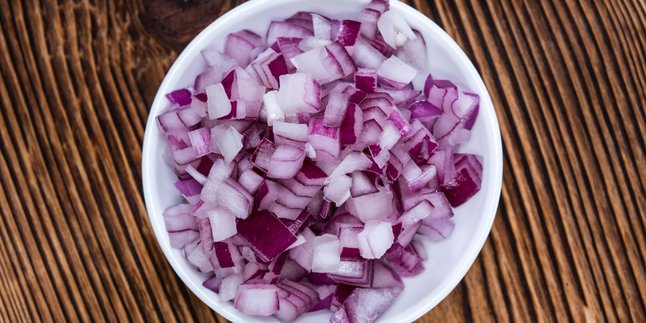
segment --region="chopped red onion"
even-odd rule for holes
[[[365,68],[371,68],[376,69],[386,60],[385,56],[366,41],[363,37],[359,37],[356,41],[352,53],[352,57],[358,67]]]
[[[372,69],[361,69],[356,72],[354,78],[355,84],[357,88],[366,92],[371,93],[375,91],[377,87],[377,75],[376,70]]]
[[[241,312],[248,315],[270,316],[278,312],[279,306],[278,289],[275,285],[267,284],[242,284],[237,289],[234,305]]]
[[[309,36],[313,36],[313,32],[304,27],[298,25],[293,23],[280,21],[272,21],[269,26],[267,34],[267,43],[271,44],[275,42],[279,38],[287,37],[292,38],[304,38]]]
[[[381,83],[399,89],[403,88],[407,84],[411,82],[415,77],[418,71],[413,68],[394,56],[392,56],[386,60],[378,67],[377,74]]]
[[[463,204],[480,190],[483,174],[482,157],[458,152],[459,145],[469,140],[479,111],[479,96],[429,74],[422,90],[413,86],[422,76],[417,73],[427,67],[426,43],[421,34],[408,26],[404,17],[389,9],[388,0],[372,0],[355,20],[336,20],[311,12],[299,12],[282,21],[271,22],[265,39],[247,29],[227,35],[223,53],[209,47],[200,54],[208,67],[197,75],[194,86],[170,92],[167,96],[173,107],[156,117],[159,127],[169,145],[169,162],[179,178],[175,185],[185,202],[167,209],[163,214],[171,247],[179,249],[190,265],[208,276],[202,285],[218,293],[222,301],[232,301],[241,314],[272,316],[281,321],[293,321],[305,312],[332,309],[331,322],[374,322],[391,304],[404,287],[400,277],[412,277],[424,271],[425,249],[414,237],[421,233],[436,242],[447,238],[455,228],[453,208]]]
[[[342,123],[347,108],[349,103],[349,96],[345,94],[341,93],[330,93],[327,98],[324,115],[324,125],[328,127],[340,127]]]
[[[341,20],[338,24],[336,30],[332,33],[336,36],[331,38],[334,39],[344,46],[353,46],[355,43],[360,31],[361,25],[360,21],[348,20]]]
[[[293,178],[303,165],[305,154],[303,149],[287,145],[279,145],[272,155],[268,168],[267,176],[273,178],[284,179]]]
[[[325,234],[318,237],[313,240],[314,247],[312,263],[312,272],[321,273],[333,273],[337,271],[340,263],[340,251],[339,240],[337,236],[329,234]]]
[[[293,73],[295,74],[281,75],[280,80],[281,86],[278,92],[277,98],[277,102],[280,108],[284,111],[285,115],[294,115],[301,112],[308,113],[317,113],[320,107],[320,84],[309,75],[302,73]]]
[[[313,33],[316,38],[329,40],[331,37],[331,27],[332,29],[331,21],[327,18],[317,14],[311,14],[312,19]]]
[[[179,104],[181,106],[189,105],[191,102],[191,91],[187,89],[183,88],[185,89],[181,89],[173,91],[167,94],[166,95],[166,96],[172,104],[173,103]]]
[[[216,146],[221,155],[224,157],[225,162],[230,163],[237,155],[243,147],[242,141],[243,137],[238,131],[231,126],[221,125],[212,128],[211,133],[211,141],[216,143]]]
[[[392,213],[392,193],[382,188],[380,191],[355,197],[351,197],[346,203],[346,209],[355,216],[365,223],[371,220],[375,220],[384,219]]]
[[[214,242],[222,241],[233,236],[237,233],[236,226],[236,216],[224,209],[216,208],[208,212],[209,218],[209,222],[216,224],[211,226],[212,237]]]
[[[423,37],[417,30],[413,30],[415,37],[409,39],[398,49],[396,54],[398,58],[409,65],[414,67],[419,70],[426,70],[428,62],[426,50],[426,44]]]
[[[248,65],[252,58],[263,50],[263,42],[261,36],[247,30],[243,30],[238,32],[229,34],[226,39],[224,51],[226,55],[235,59],[239,65],[244,67]]]
[[[387,44],[394,48],[396,48],[403,45],[407,40],[416,38],[415,34],[402,15],[394,11],[387,11],[382,13],[377,23],[378,29],[384,40]]]

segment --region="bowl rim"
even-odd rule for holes
[[[402,315],[400,322],[411,322],[429,312],[449,294],[465,276],[480,253],[491,231],[497,213],[502,187],[503,163],[503,149],[498,118],[490,96],[480,75],[471,61],[461,47],[438,25],[428,17],[405,3],[394,0],[389,2],[392,8],[403,11],[407,15],[416,16],[437,33],[453,52],[457,54],[460,62],[465,65],[471,75],[468,76],[477,83],[477,88],[473,89],[481,96],[481,105],[491,109],[492,117],[484,131],[489,131],[493,140],[492,144],[493,152],[492,156],[488,156],[490,162],[496,165],[489,187],[490,192],[485,200],[483,215],[487,218],[478,234],[472,248],[467,249],[454,269],[454,273],[443,282],[443,288],[434,294],[429,301]],[[151,204],[154,200],[151,190],[151,177],[155,175],[150,173],[148,165],[152,163],[152,127],[157,126],[156,117],[170,85],[170,76],[176,73],[183,61],[187,60],[190,52],[202,49],[197,47],[203,37],[204,38],[220,25],[230,20],[235,19],[238,14],[252,10],[257,5],[263,3],[270,3],[274,5],[295,0],[250,0],[233,8],[212,22],[192,39],[182,51],[169,69],[160,85],[150,108],[145,129],[142,152],[142,185],[148,217],[159,246],[176,274],[189,289],[203,302],[216,312],[231,321],[237,321],[241,318],[221,307],[218,301],[213,301],[211,296],[204,293],[201,284],[197,285],[187,274],[174,258],[171,248],[160,243],[159,236],[168,233],[153,225],[153,216],[160,216],[153,212]]]

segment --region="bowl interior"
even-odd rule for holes
[[[481,249],[491,228],[500,195],[502,174],[502,148],[496,115],[489,96],[479,75],[464,53],[444,31],[422,14],[398,1],[391,1],[391,9],[402,13],[412,27],[420,31],[426,42],[429,61],[428,70],[438,77],[449,79],[481,96],[480,114],[474,127],[471,140],[461,147],[461,151],[481,154],[484,158],[483,181],[481,191],[469,201],[455,210],[455,232],[447,239],[437,244],[421,238],[427,249],[429,258],[425,263],[426,271],[417,277],[405,280],[406,288],[393,305],[379,320],[386,322],[406,322],[415,320],[440,302],[461,280]],[[263,36],[271,19],[283,19],[298,11],[313,11],[332,17],[352,18],[357,15],[368,0],[329,0],[325,1],[295,0],[254,0],[239,6],[215,21],[195,38],[181,54],[166,76],[153,103],[145,133],[143,157],[143,184],[147,208],[151,223],[164,253],[178,275],[200,299],[226,318],[233,321],[275,321],[270,318],[248,317],[240,313],[228,302],[218,302],[217,295],[201,285],[205,276],[193,269],[177,250],[171,249],[162,214],[166,208],[180,202],[181,197],[174,188],[175,176],[170,166],[165,163],[163,157],[167,149],[164,137],[158,129],[154,118],[170,106],[164,95],[172,90],[193,85],[194,77],[206,67],[201,58],[200,50],[213,45],[222,51],[226,34],[243,29],[249,29]],[[321,311],[301,316],[297,322],[325,322],[329,320],[329,312]]]

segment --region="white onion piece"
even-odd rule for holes
[[[387,122],[383,128],[382,136],[381,136],[379,144],[383,150],[389,150],[394,147],[395,144],[400,141],[401,136],[400,132],[392,122]]]
[[[316,38],[328,40],[331,38],[331,27],[330,20],[317,14],[312,14],[312,22],[314,35]]]
[[[406,63],[416,68],[421,71],[425,71],[427,67],[428,62],[427,57],[426,44],[423,38],[419,32],[415,31],[414,32],[416,36],[414,39],[409,39],[397,50],[396,56]],[[422,76],[422,72],[418,75]]]
[[[214,243],[217,242],[222,241],[233,236],[237,233],[236,224],[236,216],[224,209],[216,208],[208,212],[209,220],[211,224],[211,230]]]
[[[220,125],[215,127],[211,131],[212,141],[216,142],[216,144],[220,153],[224,158],[225,162],[230,163],[237,155],[243,147],[242,141],[243,137],[236,129],[229,125]]]
[[[378,28],[386,43],[392,47],[396,48],[404,44],[409,39],[415,39],[416,35],[410,27],[403,16],[394,11],[390,10],[382,14],[377,23]]]
[[[238,287],[243,283],[243,279],[242,275],[238,274],[235,274],[224,277],[222,280],[218,294],[220,301],[225,302],[231,300],[235,298]]]
[[[277,97],[278,91],[269,91],[263,95],[263,105],[261,111],[261,115],[264,119],[268,125],[272,125],[274,121],[281,121],[285,120],[285,114],[279,105],[278,106]]]
[[[231,103],[221,82],[217,84],[213,85],[206,88],[206,93],[208,97],[207,104],[208,102],[208,114],[210,119],[217,119],[229,115],[231,112]]]
[[[410,182],[417,178],[422,174],[422,170],[413,160],[409,160],[407,164],[405,166],[403,171],[402,172],[402,176],[409,182]]]
[[[316,48],[319,48],[327,45],[332,42],[328,39],[324,39],[317,37],[306,37],[298,44],[298,48],[304,52],[306,52]]]
[[[316,151],[312,145],[312,144],[308,142],[306,143],[305,144],[305,152],[308,158],[315,160],[317,156]]]
[[[196,248],[187,255],[187,260],[193,265],[198,268],[199,272],[206,273],[213,270],[211,263],[207,255],[203,252],[201,248]]]
[[[383,189],[380,191],[375,193],[349,198],[345,204],[347,211],[358,218],[365,223],[371,220],[375,220],[384,219],[392,213],[392,193]]]
[[[258,189],[264,180],[262,176],[259,175],[251,169],[247,169],[241,174],[238,180],[241,186],[243,186],[249,193],[254,194]]]
[[[417,73],[417,70],[403,62],[395,56],[391,56],[378,67],[377,74],[380,79],[380,81],[385,83],[390,86],[401,89],[407,84],[411,82],[415,77]]]
[[[311,269],[313,258],[313,251],[314,245],[310,242],[315,238],[306,238],[306,243],[300,245],[290,250],[289,251],[289,257],[301,266],[304,270],[310,271]]]
[[[327,51],[325,47],[315,47],[291,59],[291,61],[299,73],[305,73],[312,76],[317,81],[321,84],[325,84],[342,76],[342,72],[340,68],[335,66],[338,64],[335,58]]]
[[[326,199],[333,202],[338,206],[342,205],[351,197],[350,190],[352,184],[352,180],[349,176],[345,175],[341,175],[335,177],[332,181],[328,183],[324,190],[324,194]]]
[[[207,181],[222,181],[232,176],[234,165],[225,162],[222,158],[217,158],[214,162],[209,172],[208,176]]]
[[[269,163],[267,174],[268,177],[279,179],[286,179],[293,178],[299,171],[302,168],[305,156],[305,152],[300,148],[288,145],[281,145],[276,148]]]
[[[310,75],[302,73],[293,73],[295,74],[281,75],[279,79],[281,85],[277,97],[277,103],[284,112],[286,116],[295,115],[302,112],[307,113],[317,113],[320,107],[320,84]]]
[[[278,288],[274,285],[266,284],[243,284],[238,287],[234,304],[236,308],[243,313],[249,315],[270,316],[277,312],[279,308]]]
[[[253,198],[242,186],[232,179],[226,179],[218,188],[215,197],[212,196],[205,200],[202,193],[201,197],[206,204],[208,200],[212,205],[220,207],[225,209],[234,215],[238,218],[243,219],[247,218],[251,212],[251,209],[253,205]]]
[[[207,177],[205,176],[196,169],[191,165],[190,165],[186,167],[186,172],[194,179],[201,184],[204,185],[207,179]]]
[[[356,42],[352,53],[352,57],[358,67],[365,68],[371,68],[375,69],[379,67],[386,59],[384,55],[375,48],[368,43],[363,37],[359,37]]]
[[[376,259],[381,258],[392,245],[394,241],[394,237],[390,223],[385,221],[368,221],[365,225],[363,231],[358,234],[359,249],[362,257],[366,259]]]
[[[325,181],[326,184],[336,180],[337,177],[351,173],[358,170],[362,170],[366,169],[370,167],[371,163],[370,159],[364,154],[360,152],[357,151],[349,153],[334,170],[330,175]]]
[[[434,209],[432,205],[427,201],[422,201],[402,214],[400,220],[404,226],[409,226],[428,217]]]
[[[336,272],[340,263],[340,246],[338,237],[335,235],[329,234],[325,234],[316,238],[311,242],[315,245],[314,249],[312,265],[312,272],[325,273],[331,273]]]
[[[306,124],[291,123],[280,121],[275,121],[273,124],[273,129],[274,135],[285,137],[297,141],[306,142],[308,138],[308,132],[309,130]]]
[[[418,255],[422,260],[424,260],[428,259],[428,254],[423,244],[420,240],[416,239],[411,240],[411,244]]]
[[[297,240],[289,246],[286,250],[289,250],[297,247],[303,244],[307,241],[303,235],[301,234],[297,236]]]

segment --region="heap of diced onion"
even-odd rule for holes
[[[418,233],[436,241],[446,238],[453,230],[453,210],[479,191],[482,175],[482,157],[456,152],[458,145],[467,141],[478,113],[479,95],[458,88],[454,83],[428,75],[423,90],[414,89],[411,82],[426,65],[426,46],[420,33],[410,28],[404,18],[389,9],[388,1],[374,0],[353,20],[336,20],[314,13],[300,12],[282,21],[273,21],[264,37],[246,29],[227,36],[223,52],[211,48],[201,51],[208,68],[196,77],[194,86],[167,94],[174,107],[157,117],[160,128],[168,140],[174,169],[179,179],[175,185],[187,202],[166,209],[164,216],[172,247],[179,249],[198,271],[209,274],[204,286],[218,293],[222,301],[234,300],[235,308],[248,315],[273,316],[286,323],[309,311],[332,310],[331,322],[372,322],[384,312],[403,288],[401,277],[415,276],[424,270],[425,251],[415,237]]]

